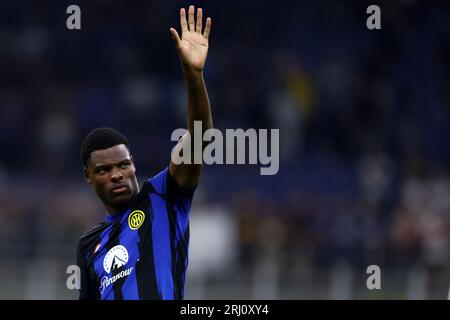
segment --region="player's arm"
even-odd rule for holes
[[[202,9],[198,7],[196,22],[194,17],[195,7],[190,5],[188,13],[188,19],[186,19],[186,12],[183,7],[180,11],[181,39],[174,27],[170,29],[181,63],[187,91],[187,128],[193,143],[194,121],[202,121],[202,131],[212,128],[212,119],[209,100],[203,76],[203,71],[207,56],[209,43],[208,40],[211,28],[211,19],[207,18],[203,33],[202,30]],[[171,160],[169,167],[170,174],[174,178],[178,185],[185,189],[192,189],[198,182],[202,168],[201,164],[184,164],[175,165]],[[188,143],[190,140],[181,138],[176,148],[182,147],[184,143]],[[195,159],[192,153],[191,159]]]

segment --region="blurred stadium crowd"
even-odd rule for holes
[[[243,165],[206,167],[191,210],[190,264],[186,286],[186,299],[218,298],[317,299],[395,298],[404,299],[446,299],[450,281],[450,77],[450,3],[442,1],[381,1],[382,30],[370,31],[365,27],[367,6],[349,1],[285,1],[274,3],[248,0],[234,4],[216,1],[197,2],[213,20],[210,49],[205,74],[216,128],[280,128],[280,172],[274,176],[260,176],[258,166]],[[191,3],[180,1],[78,1],[82,14],[82,31],[70,31],[65,28],[67,1],[20,1],[4,0],[0,4],[0,299],[72,299],[77,294],[66,289],[66,266],[75,263],[75,248],[79,235],[103,218],[104,209],[83,179],[79,148],[83,136],[95,126],[112,126],[124,132],[130,140],[141,183],[167,165],[173,145],[170,132],[185,125],[185,95],[183,79],[168,27],[178,27],[178,9]],[[382,290],[370,291],[366,289],[367,266],[379,265],[382,272]]]

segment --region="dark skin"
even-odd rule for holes
[[[170,28],[171,35],[178,53],[181,64],[187,91],[187,129],[192,138],[193,136],[194,121],[201,121],[203,132],[212,127],[212,118],[209,100],[203,76],[203,70],[205,65],[209,47],[209,38],[212,22],[209,17],[205,20],[205,24],[203,29],[203,13],[202,8],[198,8],[196,18],[194,6],[190,6],[186,16],[186,10],[183,8],[180,9],[181,38],[175,28]],[[170,174],[181,187],[188,190],[194,188],[198,183],[202,168],[202,164],[181,164],[177,165],[171,161],[169,168]],[[182,139],[179,143],[180,148],[186,141]],[[193,153],[191,159],[194,159]],[[202,146],[205,148],[206,144]]]
[[[119,213],[125,210],[133,196],[139,192],[139,187],[136,175],[136,170],[133,159],[129,152],[128,148],[124,145],[120,144],[104,150],[99,150],[92,152],[88,160],[87,165],[84,169],[85,180],[94,187],[97,194],[110,214],[114,214]]]
[[[203,29],[203,14],[202,9],[198,7],[196,19],[194,6],[190,6],[186,16],[185,8],[180,9],[181,38],[175,28],[170,28],[171,35],[178,53],[187,89],[187,130],[193,136],[194,121],[202,121],[202,131],[212,128],[212,119],[209,100],[203,76],[203,72],[209,47],[209,37],[212,23],[210,18],[206,19]],[[107,149],[94,151],[90,155],[87,165],[84,169],[84,175],[87,182],[92,185],[110,214],[114,214],[122,212],[128,207],[130,200],[140,191],[136,176],[136,169],[131,155],[126,146],[122,144]],[[202,169],[202,164],[176,164],[170,160],[169,172],[176,182],[182,189],[191,190],[198,184]],[[185,143],[186,139],[181,139],[178,143],[180,147]]]

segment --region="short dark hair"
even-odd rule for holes
[[[83,165],[86,166],[90,156],[92,152],[109,148],[117,145],[124,144],[130,151],[130,145],[128,139],[121,133],[117,130],[112,128],[106,127],[101,127],[93,130],[85,137],[81,145],[80,155]]]

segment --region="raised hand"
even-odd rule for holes
[[[186,12],[184,8],[180,8],[180,22],[182,34],[180,39],[178,32],[173,28],[169,28],[184,69],[191,69],[197,71],[202,71],[205,65],[209,44],[208,40],[211,28],[211,18],[206,18],[206,25],[202,34],[202,23],[203,13],[201,8],[197,8],[197,19],[194,18],[195,8],[191,5],[188,12],[188,22],[186,19]]]

